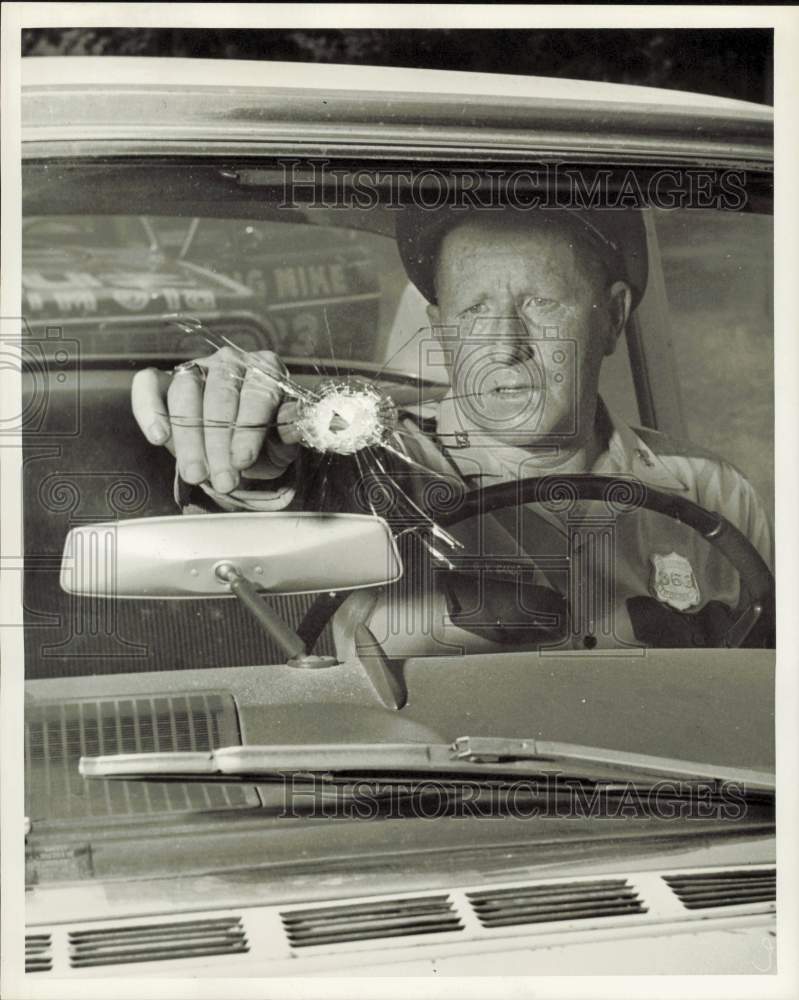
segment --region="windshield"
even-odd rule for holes
[[[27,217],[23,229],[23,294],[29,322],[64,321],[78,335],[85,358],[94,352],[121,360],[136,354],[164,353],[185,359],[207,349],[208,342],[164,322],[165,315],[193,313],[208,316],[215,329],[226,314],[248,312],[247,337],[232,317],[226,331],[249,349],[266,348],[330,374],[355,362],[448,385],[450,377],[439,351],[424,349],[431,333],[426,300],[405,274],[393,232],[397,212],[373,207],[362,212],[305,206],[266,221],[257,219],[110,215],[60,215]],[[660,318],[668,331],[681,407],[679,422],[689,440],[713,450],[742,469],[773,511],[773,361],[771,325],[772,217],[756,212],[651,208],[667,313]],[[619,416],[636,425],[643,421],[627,343],[622,343],[601,368],[601,395]],[[743,399],[739,375],[748,372]],[[121,268],[118,255],[125,254],[131,266]],[[156,259],[144,252],[159,249]]]
[[[227,669],[286,662],[285,650],[241,602],[229,597],[103,601],[64,592],[57,571],[68,530],[86,523],[248,511],[344,512],[386,519],[404,568],[401,580],[350,594],[327,585],[270,597],[269,604],[308,651],[332,664],[366,663],[383,706],[411,711],[428,743],[463,735],[540,737],[520,702],[514,717],[498,706],[540,669],[551,685],[548,738],[611,748],[619,746],[614,703],[623,689],[651,718],[665,689],[700,691],[703,662],[715,681],[744,666],[728,646],[773,644],[767,613],[773,550],[772,232],[767,181],[754,175],[736,206],[669,207],[647,200],[633,208],[524,210],[505,194],[496,207],[443,219],[452,206],[421,205],[384,182],[364,194],[350,168],[287,189],[273,163],[217,166],[163,163],[156,168],[133,164],[94,166],[93,184],[75,183],[74,166],[27,172],[23,235],[23,308],[28,329],[29,428],[26,438],[26,674],[31,679],[113,676],[216,670],[211,687],[184,699],[175,680],[156,696],[130,697],[130,723],[115,733],[116,695],[97,701],[88,690],[50,725],[47,698],[31,719],[32,754],[46,760],[54,738],[74,767],[81,753],[202,750],[239,743]],[[181,450],[192,435],[206,464],[222,432],[227,456],[241,429],[254,441],[252,460],[232,465],[233,488],[208,466],[195,476]],[[643,723],[629,749],[680,758],[679,728],[655,733]],[[160,404],[145,422],[131,393],[148,370]],[[455,677],[446,707],[436,687],[456,662],[476,701],[467,712]],[[297,538],[295,557],[307,579],[332,568]],[[728,750],[712,752],[695,737],[688,759],[747,766]],[[662,694],[642,695],[644,658],[656,653]],[[208,394],[216,371],[234,408],[217,412]],[[230,732],[214,735],[215,715],[192,698],[224,704]],[[275,714],[255,728],[262,744],[271,742]],[[165,445],[150,434],[160,420],[169,420]],[[580,669],[596,659],[591,683],[584,688]],[[237,789],[224,800],[245,807],[248,795]],[[769,767],[764,753],[751,766]]]

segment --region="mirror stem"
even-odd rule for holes
[[[227,583],[231,591],[256,620],[269,637],[278,644],[286,655],[290,665],[305,667],[319,667],[332,665],[335,661],[328,657],[316,657],[307,654],[305,644],[298,634],[293,631],[267,603],[254,585],[230,563],[222,563],[214,569],[217,577]]]

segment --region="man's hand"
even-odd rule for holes
[[[213,488],[227,494],[239,485],[240,477],[274,479],[295,459],[299,437],[295,424],[296,402],[286,399],[278,383],[246,361],[256,358],[259,368],[284,375],[285,369],[277,355],[269,350],[243,354],[226,347],[209,356],[195,360],[195,366],[170,374],[151,367],[135,374],[132,386],[132,407],[135,418],[145,436],[152,444],[165,446],[176,458],[181,479],[196,485],[210,478]]]

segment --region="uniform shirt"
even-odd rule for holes
[[[686,646],[715,644],[731,623],[740,598],[740,577],[726,558],[697,532],[667,516],[640,507],[625,513],[603,501],[571,502],[526,505],[472,518],[449,530],[464,548],[456,550],[435,539],[437,556],[423,561],[424,569],[414,566],[401,587],[381,596],[367,624],[389,656],[402,657],[426,652],[457,653],[543,645],[549,648],[640,649],[650,646]],[[767,513],[750,483],[734,466],[703,450],[648,429],[633,429],[611,413],[600,399],[597,413],[607,445],[589,472],[631,480],[684,497],[722,515],[750,539],[770,569],[773,565],[773,537]],[[477,444],[461,434],[458,447],[448,446],[454,435],[445,429],[452,425],[445,399],[438,409],[438,420],[424,427],[408,414],[402,418],[403,448],[412,461],[463,490],[542,474],[527,451],[484,438]],[[515,580],[566,597],[570,611],[555,634],[529,632],[538,601],[527,600]],[[284,483],[278,490],[240,490],[228,497],[205,489],[225,509],[281,510],[291,503],[295,488]],[[471,586],[454,585],[446,569],[447,560],[467,566]],[[426,507],[435,519],[436,493],[428,496]],[[453,604],[459,608],[458,625],[452,621]]]

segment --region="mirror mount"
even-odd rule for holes
[[[214,571],[217,578],[228,586],[230,590],[256,621],[263,631],[286,653],[288,666],[305,669],[319,669],[336,665],[337,660],[332,657],[309,654],[301,637],[286,624],[261,595],[255,585],[249,580],[230,562],[223,561],[216,566]]]

